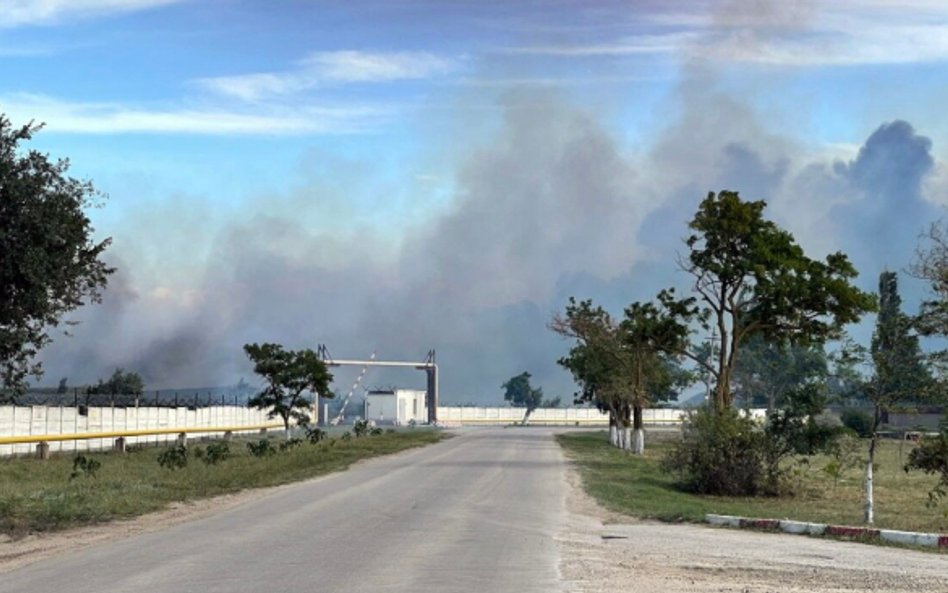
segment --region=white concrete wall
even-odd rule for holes
[[[503,425],[522,422],[526,408],[510,407],[464,407],[438,406],[438,422],[445,425]],[[583,426],[608,426],[608,415],[594,408],[537,408],[529,417],[528,424],[542,425]],[[688,414],[687,410],[659,408],[643,410],[643,421],[646,426],[672,426],[681,424],[683,415]],[[754,418],[765,418],[766,410],[750,410]]]
[[[18,436],[51,435],[154,429],[204,428],[259,425],[274,422],[262,411],[238,406],[215,406],[190,410],[184,407],[171,408],[165,407],[118,408],[104,407],[89,407],[87,415],[79,415],[75,407],[55,406],[18,406],[2,405],[0,409],[0,436]],[[63,451],[67,452],[106,449],[112,447],[114,438],[81,440],[53,441],[49,443],[52,452]],[[156,444],[176,441],[177,434],[168,434],[128,437],[126,442],[130,445],[150,443]],[[0,457],[35,451],[36,443],[0,444]],[[215,433],[188,433],[188,438],[201,438]]]

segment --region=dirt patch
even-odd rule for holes
[[[913,592],[948,592],[948,556],[921,552],[781,534],[773,534],[721,529],[704,526],[640,521],[604,509],[583,491],[578,473],[571,469],[568,476],[567,508],[569,519],[558,537],[560,568],[566,591],[581,593],[624,591],[628,592],[699,593],[719,592],[740,593],[850,593],[858,591]]]
[[[55,555],[85,548],[95,544],[121,539],[134,535],[166,528],[171,526],[209,516],[264,497],[279,490],[294,486],[294,484],[244,491],[191,502],[174,503],[164,510],[123,521],[117,521],[56,532],[32,534],[22,538],[12,539],[8,536],[0,535],[0,574]]]

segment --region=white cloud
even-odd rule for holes
[[[451,72],[458,67],[457,61],[422,52],[405,52],[377,53],[346,50],[347,51],[316,52],[301,60],[294,69],[281,72],[266,72],[198,79],[198,84],[217,93],[247,101],[257,101],[268,97],[294,94],[324,85],[354,83],[375,83],[423,79]]]
[[[391,116],[391,110],[383,107],[345,106],[308,106],[296,108],[278,108],[259,113],[223,110],[218,108],[146,109],[114,103],[76,103],[40,95],[15,94],[0,96],[0,110],[16,123],[32,120],[49,122],[47,128],[50,132],[99,134],[142,133],[163,133],[209,135],[237,134],[260,135],[326,134],[363,132],[386,121]]]
[[[948,2],[941,0],[836,0],[832,2],[807,2],[799,4],[780,2],[733,3],[729,4],[699,3],[690,11],[661,11],[642,16],[640,22],[651,26],[650,33],[585,43],[517,47],[507,50],[514,53],[583,58],[590,57],[672,53],[724,62],[753,63],[781,66],[834,66],[931,62],[948,60]]]
[[[0,29],[20,26],[52,24],[76,18],[137,11],[177,3],[183,0],[0,0]]]

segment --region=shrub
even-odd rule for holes
[[[303,440],[299,438],[291,438],[280,443],[279,448],[279,452],[285,452],[297,448],[303,444]]]
[[[832,449],[841,429],[820,419],[826,398],[821,387],[812,383],[784,393],[785,407],[770,414],[763,426],[733,409],[718,413],[708,409],[699,410],[686,421],[681,442],[674,447],[664,461],[665,468],[681,476],[687,489],[704,494],[733,495],[775,495],[795,492],[794,480],[809,464],[809,456]]]
[[[263,439],[253,442],[248,442],[247,445],[248,450],[253,457],[265,457],[274,455],[277,451],[277,450],[268,439]]]
[[[762,489],[763,433],[753,420],[742,416],[735,410],[729,409],[719,413],[709,409],[700,409],[688,418],[683,427],[683,438],[669,453],[663,461],[665,469],[680,476],[686,489],[702,494],[751,495],[759,493]]]
[[[808,384],[789,391],[784,395],[785,407],[770,414],[767,419],[761,444],[764,462],[765,493],[777,495],[789,485],[784,483],[790,470],[784,462],[788,459],[796,459],[798,467],[808,463],[807,456],[831,450],[837,438],[841,434],[842,428],[826,422],[822,415],[825,402],[825,395],[822,387],[816,384]]]
[[[871,415],[861,410],[852,408],[849,408],[842,411],[840,418],[843,425],[856,433],[859,437],[868,438],[872,436],[873,420]]]
[[[943,428],[940,434],[934,437],[926,437],[921,440],[916,448],[910,452],[908,461],[904,467],[905,471],[916,470],[923,471],[927,474],[940,474],[940,481],[929,493],[929,505],[933,506],[942,498],[948,496],[948,429]]]
[[[348,431],[347,431],[342,434],[341,439],[343,441],[350,441],[352,438],[352,434]]]
[[[352,432],[357,439],[365,435],[369,432],[369,425],[367,420],[357,420],[353,425]]]
[[[157,461],[159,465],[171,470],[183,468],[187,466],[188,462],[188,450],[186,446],[182,445],[176,445],[167,449],[158,456]]]
[[[834,480],[834,489],[847,471],[852,470],[859,466],[862,460],[861,458],[862,446],[858,437],[853,434],[843,434],[834,444],[829,451],[831,459],[821,470]]]
[[[312,444],[316,444],[326,439],[328,435],[326,432],[319,428],[306,428],[306,439]]]
[[[73,480],[81,476],[95,477],[98,470],[101,466],[101,462],[93,458],[81,454],[74,456],[73,465],[73,470],[68,479]]]
[[[374,427],[369,431],[369,435],[371,436],[375,436],[382,435],[384,431],[383,430],[383,429],[378,427]]]
[[[229,445],[226,441],[218,441],[208,445],[203,460],[206,465],[215,465],[224,461],[225,461],[231,457],[231,453]]]

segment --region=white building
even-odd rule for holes
[[[428,418],[427,401],[427,395],[426,391],[400,389],[392,390],[377,390],[368,392],[364,406],[364,417],[378,424],[408,425],[412,420],[419,424],[426,423]]]

